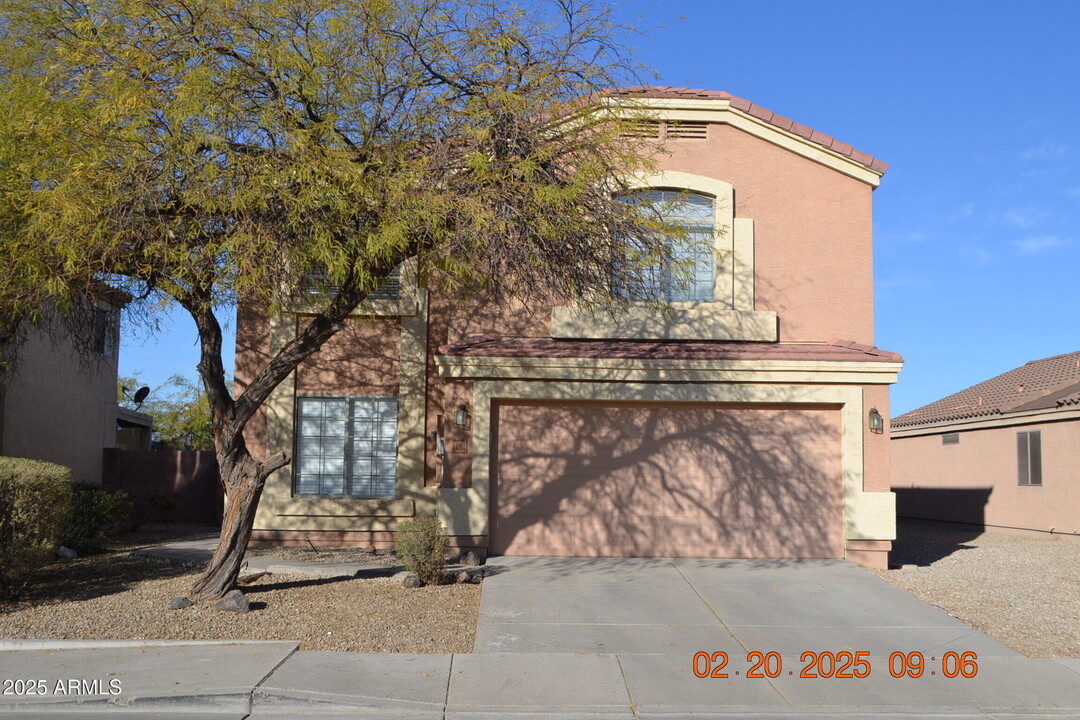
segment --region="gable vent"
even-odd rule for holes
[[[667,129],[667,137],[671,139],[706,139],[708,124],[705,122],[683,121],[669,123]]]
[[[625,137],[653,139],[659,139],[661,132],[661,122],[645,120],[626,123],[625,127],[621,135]]]

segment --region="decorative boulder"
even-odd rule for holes
[[[169,606],[170,609],[175,610],[183,609],[190,606],[195,605],[192,601],[185,597],[176,597],[171,600]]]
[[[245,613],[249,611],[249,602],[245,595],[238,590],[235,589],[230,591],[222,598],[215,602],[215,608],[222,611],[241,613]]]
[[[419,576],[415,573],[407,571],[403,571],[395,574],[392,578],[400,582],[405,588],[416,588],[421,586],[422,582]]]

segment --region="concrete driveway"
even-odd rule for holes
[[[936,609],[846,561],[544,558],[502,557],[490,559],[472,662],[506,663],[519,653],[531,653],[548,681],[567,688],[601,676],[590,664],[616,663],[624,687],[588,686],[600,704],[605,693],[628,693],[639,714],[681,712],[752,711],[787,715],[798,708],[819,713],[827,707],[936,715],[1031,710],[1080,716],[1080,660],[1028,659],[942,611]],[[871,675],[838,680],[827,657],[819,668],[803,653],[824,653],[865,652]],[[891,654],[919,651],[925,658],[922,676],[893,678],[889,668]],[[694,671],[694,655],[704,653],[727,653],[726,678],[698,678]],[[946,653],[975,653],[975,677],[945,677],[956,665],[941,666]],[[776,677],[748,678],[756,653],[777,653],[767,670]],[[808,664],[814,677],[799,677]],[[697,671],[708,670],[702,657]]]

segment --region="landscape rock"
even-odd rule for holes
[[[416,588],[422,586],[422,581],[416,573],[405,571],[397,572],[393,577],[393,579],[399,582],[406,588]]]
[[[252,573],[238,577],[237,584],[243,585],[250,584],[270,574],[269,572],[264,570]]]
[[[245,613],[249,611],[249,601],[241,591],[235,589],[230,591],[222,598],[215,602],[215,608],[222,611],[241,613]]]
[[[476,552],[470,550],[461,557],[460,564],[470,566],[477,566],[481,565],[480,559]]]
[[[60,546],[57,551],[57,557],[60,558],[69,559],[76,558],[78,555],[76,551],[72,549],[68,548],[64,546]]]
[[[467,568],[453,570],[449,572],[450,579],[455,583],[462,584],[467,584],[469,583],[476,584],[481,582],[483,575],[482,569],[478,567],[471,567]]]
[[[194,605],[195,603],[185,597],[175,597],[170,601],[169,608],[173,610],[183,609],[190,606]]]

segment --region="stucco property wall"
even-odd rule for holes
[[[117,357],[115,352],[89,364],[80,363],[73,346],[61,339],[55,342],[40,331],[31,330],[26,342],[20,349],[17,372],[7,380],[3,401],[3,436],[0,440],[0,454],[54,462],[71,468],[73,481],[97,484],[101,482],[103,448],[115,447],[117,407]]]
[[[943,445],[941,433],[892,439],[893,487],[898,496],[898,515],[909,517],[1047,532],[1080,533],[1080,420],[1062,422],[1047,422],[961,431],[958,444]],[[1017,455],[1017,431],[1037,430],[1041,432],[1042,486],[1022,486],[1018,484]]]

